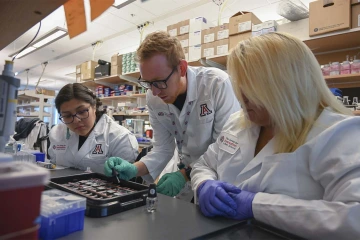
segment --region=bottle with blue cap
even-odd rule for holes
[[[149,185],[148,195],[146,199],[146,208],[148,212],[155,212],[157,208],[157,199],[156,184],[153,184],[153,183]]]

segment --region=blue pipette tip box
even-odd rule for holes
[[[39,232],[40,239],[47,240],[59,238],[67,235],[74,232],[83,230],[84,226],[84,220],[86,205],[86,198],[75,195],[59,190],[54,189],[52,190],[44,191],[42,194],[41,205],[41,226]]]

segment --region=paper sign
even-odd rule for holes
[[[67,24],[68,32],[70,39],[86,31],[87,29],[86,24],[86,20],[84,2],[83,0],[69,0],[64,4],[64,8],[66,20]]]
[[[91,21],[95,20],[98,17],[110,7],[114,4],[114,0],[90,0],[91,16]]]

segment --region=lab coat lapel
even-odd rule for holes
[[[180,113],[179,120],[183,129],[185,129],[186,128],[185,123],[185,119],[188,114],[188,112],[190,112],[189,114],[193,111],[194,107],[197,104],[194,104],[198,97],[197,87],[196,76],[195,72],[189,67],[188,66],[187,75],[187,94],[185,102],[182,110]],[[190,106],[189,103],[192,102]]]
[[[69,149],[73,156],[75,156],[78,152],[78,148],[79,136],[73,132],[72,133],[69,129],[69,135],[70,133],[69,139],[67,141],[67,148]],[[65,138],[66,140],[66,137]]]
[[[248,149],[253,151],[248,151],[244,156],[244,160],[249,159],[251,159],[246,166],[240,173],[236,178],[236,184],[237,186],[241,184],[241,183],[249,178],[255,174],[255,173],[260,171],[263,160],[266,156],[271,155],[274,153],[274,139],[271,139],[263,149],[254,157],[254,152],[259,133],[258,133],[255,141],[251,141],[255,144],[251,147]]]

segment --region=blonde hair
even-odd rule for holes
[[[160,54],[164,54],[166,57],[170,68],[176,67],[179,64],[180,60],[185,59],[185,55],[180,42],[177,38],[170,36],[167,32],[161,31],[157,31],[146,36],[146,37],[137,50],[136,60],[140,62],[144,61],[149,59],[155,55]]]
[[[240,102],[244,106],[244,101],[242,97],[242,93],[254,104],[258,107],[265,108],[269,114],[272,126],[274,128],[275,148],[276,153],[292,152],[305,143],[306,138],[309,132],[322,110],[326,107],[330,107],[332,111],[347,115],[352,115],[351,111],[342,105],[332,94],[327,86],[318,63],[315,57],[309,48],[300,40],[290,35],[279,33],[271,33],[265,35],[254,37],[239,43],[232,50],[228,57],[228,72],[232,79],[235,93]],[[245,128],[251,123],[244,112],[241,124]]]

